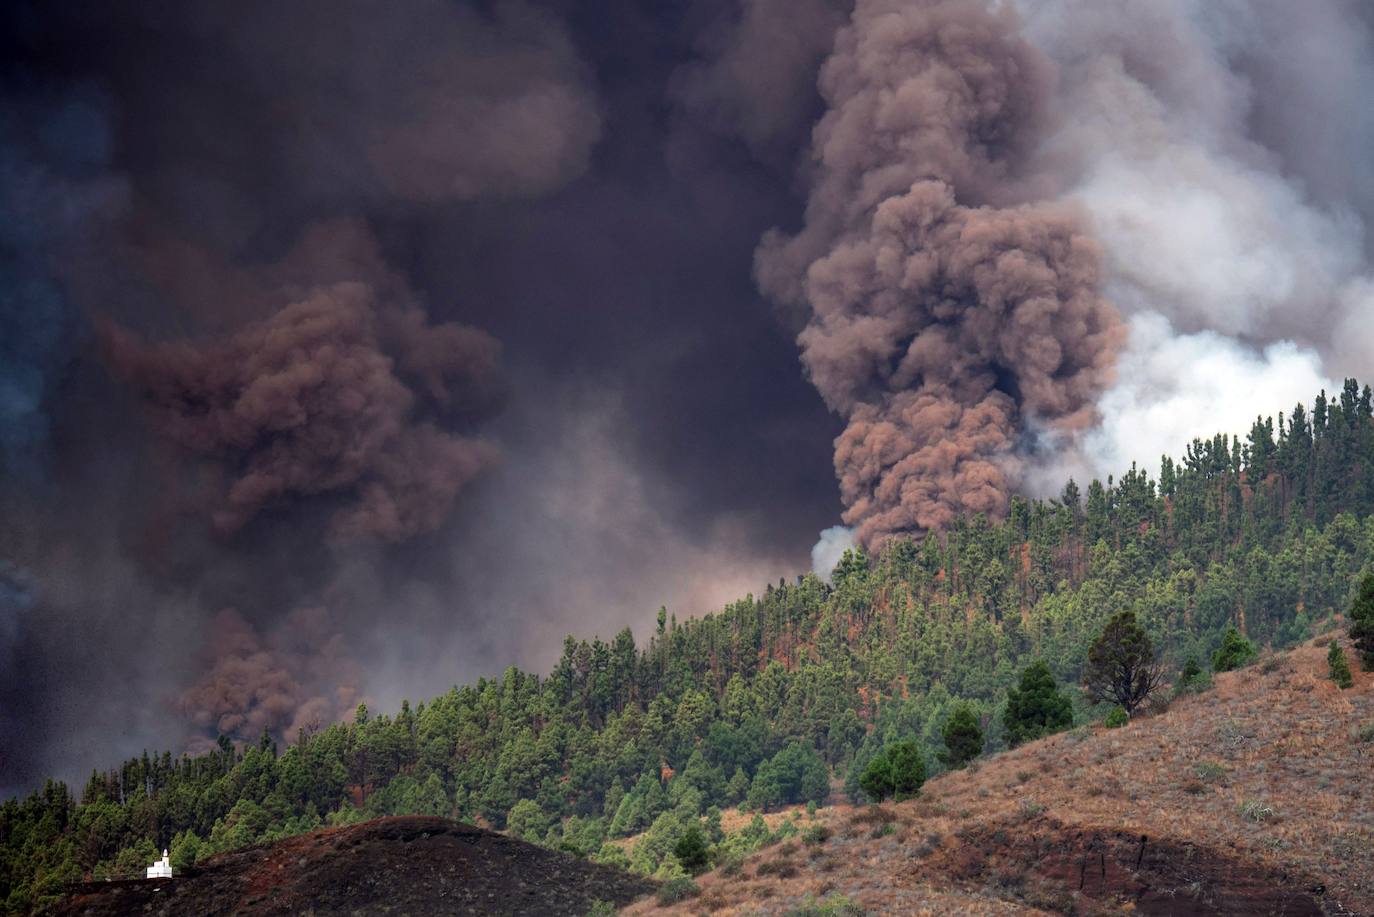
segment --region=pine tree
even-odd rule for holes
[[[1248,664],[1256,658],[1257,652],[1254,646],[1242,636],[1235,626],[1231,624],[1224,633],[1221,645],[1214,654],[1212,660],[1213,671],[1218,673],[1235,670]]]
[[[1151,641],[1132,611],[1123,611],[1113,617],[1090,648],[1085,675],[1086,687],[1095,701],[1114,701],[1123,708],[1128,716],[1144,702],[1163,680],[1163,670]]]
[[[1007,705],[1003,719],[1010,743],[1016,745],[1042,737],[1069,727],[1073,721],[1071,701],[1059,691],[1053,675],[1044,660],[1037,660],[1022,671],[1018,685],[1009,690]]]
[[[1342,689],[1350,688],[1353,684],[1353,676],[1338,641],[1333,639],[1330,644],[1328,654],[1329,677]]]
[[[1367,573],[1361,581],[1359,591],[1349,611],[1350,627],[1349,635],[1361,659],[1362,667],[1367,671],[1374,671],[1374,573]]]
[[[955,708],[944,727],[942,737],[947,749],[940,754],[941,761],[949,768],[960,768],[978,756],[983,748],[984,738],[974,711],[968,704],[961,704]]]

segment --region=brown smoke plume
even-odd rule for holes
[[[962,512],[1003,513],[1022,466],[1025,440],[1032,435],[1072,435],[1095,421],[1094,401],[1108,382],[1124,333],[1115,310],[1100,297],[1099,251],[1064,206],[1019,202],[1036,183],[1025,164],[1035,145],[1049,84],[1048,66],[1018,35],[1010,10],[990,11],[982,0],[943,0],[917,4],[887,0],[861,0],[822,72],[820,89],[830,108],[814,131],[815,176],[803,231],[789,240],[770,232],[757,255],[760,287],[777,300],[807,308],[807,325],[798,338],[806,371],[831,408],[850,420],[836,444],[835,463],[849,523],[861,543],[872,545],[895,533],[940,527]]]
[[[151,344],[116,326],[105,330],[105,351],[112,366],[144,399],[159,431],[169,440],[219,467],[225,482],[213,500],[212,523],[220,533],[236,532],[264,510],[301,498],[326,497],[338,502],[329,532],[338,538],[375,537],[394,542],[436,529],[445,520],[461,489],[495,460],[495,448],[484,441],[450,433],[439,422],[487,402],[500,361],[499,344],[484,332],[454,323],[431,325],[401,280],[386,272],[357,228],[346,225],[333,232],[318,230],[282,263],[241,276],[226,287],[240,292],[250,312],[274,296],[287,301],[279,310],[219,340]],[[297,283],[298,277],[333,275],[352,278],[313,284]]]
[[[176,707],[197,728],[252,742],[265,733],[293,740],[299,729],[328,725],[346,715],[359,701],[360,670],[338,633],[333,632],[327,609],[317,607],[294,610],[264,637],[233,608],[220,611],[211,622],[204,649],[206,669],[204,676],[177,698]]]

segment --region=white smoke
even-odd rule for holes
[[[854,529],[838,525],[821,531],[817,542],[811,550],[812,570],[815,574],[823,579],[828,579],[846,551],[855,547]]]
[[[1342,146],[1374,123],[1354,86],[1327,92],[1333,70],[1368,88],[1374,84],[1374,64],[1368,58],[1370,24],[1346,0],[1313,0],[1298,17],[1285,3],[1230,0],[1018,0],[1026,37],[1058,64],[1060,123],[1042,153],[1067,198],[1083,206],[1107,258],[1107,294],[1130,319],[1131,337],[1114,385],[1099,402],[1103,423],[1072,450],[1034,472],[1031,483],[1041,490],[1059,486],[1065,472],[1101,477],[1178,452],[1189,440],[1219,432],[1246,433],[1256,417],[1289,409],[1345,375],[1368,375],[1374,360],[1374,282],[1368,262],[1364,189],[1374,185],[1374,161]],[[1291,107],[1302,99],[1355,128],[1305,132]],[[1348,202],[1322,183],[1333,161],[1345,161]]]

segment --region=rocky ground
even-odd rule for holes
[[[655,882],[518,841],[492,832],[440,818],[404,817],[383,819],[351,827],[324,830],[214,857],[194,870],[172,880],[90,884],[48,913],[62,917],[133,915],[208,917],[215,915],[408,915],[546,915],[556,917],[585,914],[598,899],[622,906],[655,890]]]

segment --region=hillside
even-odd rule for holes
[[[795,840],[769,846],[732,867],[698,878],[701,895],[666,911],[641,903],[627,913],[781,914],[808,902],[845,900],[874,913],[1119,913],[1125,909],[1144,914],[1374,914],[1374,673],[1357,674],[1355,687],[1342,692],[1326,678],[1325,642],[1320,640],[1217,678],[1213,690],[1177,698],[1165,711],[1117,730],[1084,727],[1037,741],[928,782],[918,799],[874,808],[832,807],[816,814],[830,835],[815,845]]]
[[[551,917],[585,913],[597,901],[625,904],[654,890],[654,883],[608,867],[593,864],[477,828],[437,818],[407,817],[384,819],[352,827],[319,831],[214,857],[174,880],[90,885],[47,912],[55,917],[111,917],[132,913],[186,917],[221,915],[346,915],[401,914],[416,917],[441,914],[544,915]]]
[[[1229,631],[1273,652],[1303,643],[1350,608],[1357,580],[1374,565],[1374,392],[1350,380],[1339,395],[1255,424],[1246,438],[1222,436],[1189,444],[1181,461],[1163,458],[1156,478],[1135,467],[1118,479],[1066,484],[1057,500],[1013,499],[1007,519],[965,518],[921,540],[895,538],[873,553],[848,552],[827,580],[811,574],[775,584],[703,617],[680,620],[661,608],[650,639],[638,643],[627,627],[609,641],[567,638],[563,655],[547,677],[512,669],[385,715],[360,706],[352,720],[289,736],[219,735],[214,750],[200,755],[147,754],[91,776],[79,791],[55,780],[26,798],[0,804],[0,909],[24,915],[52,901],[72,882],[130,875],[166,846],[181,869],[250,845],[387,816],[426,815],[453,818],[666,880],[683,872],[674,845],[695,828],[726,852],[753,849],[769,827],[725,838],[719,812],[742,804],[765,811],[829,799],[838,784],[850,798],[863,798],[857,777],[887,745],[909,740],[936,776],[944,728],[955,710],[967,710],[984,732],[986,755],[1014,745],[1004,725],[1010,687],[1034,659],[1065,692],[1076,724],[1098,722],[1106,712],[1079,692],[1089,646],[1115,612],[1133,612],[1171,675],[1191,660],[1207,665]]]

